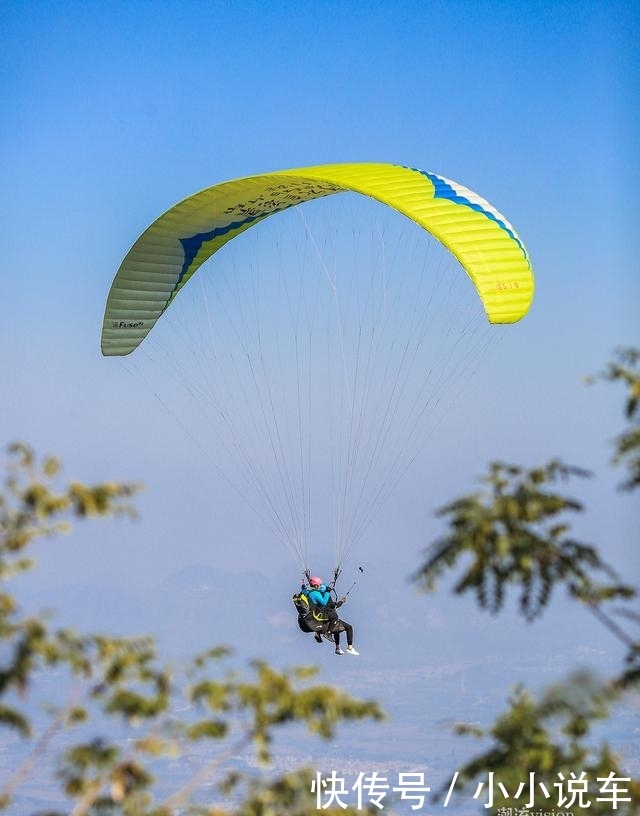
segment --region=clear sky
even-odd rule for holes
[[[320,659],[355,692],[380,697],[385,707],[406,706],[406,719],[425,747],[398,748],[393,720],[368,743],[383,762],[438,754],[439,717],[491,717],[523,667],[533,684],[549,680],[578,654],[593,654],[595,641],[583,617],[549,617],[541,630],[479,616],[471,603],[413,596],[405,584],[423,548],[439,531],[434,509],[470,489],[491,458],[535,466],[557,456],[595,471],[594,480],[566,488],[589,507],[576,526],[576,537],[597,544],[629,580],[640,576],[638,502],[615,492],[621,474],[610,470],[611,440],[623,427],[621,386],[584,386],[583,377],[601,370],[615,346],[638,345],[640,290],[638,209],[640,122],[640,8],[636,2],[532,2],[361,0],[209,2],[37,2],[5,0],[0,5],[0,246],[3,289],[0,325],[0,442],[22,440],[62,458],[68,478],[138,480],[147,486],[137,502],[141,519],[93,525],[71,537],[40,545],[41,569],[32,578],[36,604],[50,604],[98,629],[157,628],[183,646],[237,636],[251,650],[257,642],[276,660],[291,664]],[[299,568],[231,490],[205,456],[131,372],[134,363],[101,357],[99,344],[105,298],[119,263],[140,232],[172,203],[219,181],[286,167],[353,161],[391,162],[435,171],[476,191],[507,216],[528,246],[536,277],[536,295],[529,315],[503,335],[436,436],[431,454],[416,463],[377,518],[357,559],[369,567],[348,607],[362,653],[360,665],[335,666],[336,658],[297,633],[290,600]],[[267,632],[232,601],[255,592],[242,573],[257,569],[262,611],[273,628]],[[598,642],[601,667],[619,659],[604,636]],[[478,653],[501,658],[491,675]],[[423,678],[440,676],[437,695]],[[510,655],[524,653],[528,662],[510,662]],[[312,569],[328,570],[329,555]]]
[[[589,539],[611,549],[612,558],[639,563],[629,547],[638,516],[631,501],[615,495],[616,474],[607,473],[608,442],[622,426],[622,392],[603,385],[587,389],[581,378],[601,369],[615,346],[638,343],[639,292],[637,209],[639,121],[637,45],[640,35],[637,5],[630,2],[159,2],[35,3],[5,1],[0,10],[2,100],[0,172],[4,306],[0,329],[0,358],[4,376],[0,420],[3,441],[21,439],[63,458],[69,477],[139,479],[148,487],[140,502],[141,522],[96,533],[97,549],[66,543],[49,566],[49,578],[150,585],[195,561],[242,570],[249,551],[258,568],[287,565],[285,551],[253,550],[248,541],[269,537],[218,484],[201,455],[150,398],[98,350],[105,296],[122,257],[143,228],[174,202],[217,181],[273,169],[342,161],[386,161],[433,170],[474,189],[507,215],[527,244],[536,274],[536,295],[530,315],[501,342],[474,393],[474,412],[461,410],[460,427],[441,443],[437,466],[404,484],[380,520],[373,556],[394,536],[408,573],[416,567],[418,550],[433,536],[433,508],[466,490],[491,457],[535,465],[556,455],[598,471],[598,480],[579,489],[591,509],[583,530]],[[211,545],[223,533],[225,547]]]

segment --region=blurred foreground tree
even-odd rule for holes
[[[640,814],[640,779],[629,777],[607,743],[598,744],[592,734],[595,723],[606,718],[622,694],[636,693],[640,684],[640,642],[636,628],[640,618],[632,603],[637,597],[637,589],[623,581],[593,547],[571,537],[567,514],[583,511],[581,503],[552,489],[553,484],[588,475],[587,471],[554,460],[543,466],[529,470],[505,463],[491,463],[488,475],[481,480],[488,489],[459,498],[436,512],[448,522],[447,532],[430,547],[425,561],[413,578],[422,590],[433,591],[439,578],[463,562],[454,590],[456,594],[473,593],[480,607],[495,614],[502,609],[510,588],[516,589],[519,611],[530,622],[542,614],[556,588],[563,586],[568,595],[582,604],[625,646],[625,663],[605,681],[583,671],[545,692],[538,701],[522,687],[515,690],[508,709],[487,730],[461,726],[458,731],[488,740],[489,748],[461,768],[456,779],[456,791],[473,790],[485,803],[484,811],[500,816],[515,813],[562,811],[600,816]],[[615,441],[614,464],[627,467],[627,476],[620,488],[629,491],[640,486],[640,350],[622,348],[598,379],[622,382],[628,387],[625,414],[628,425]]]
[[[10,448],[9,470],[0,497],[0,738],[6,745],[12,732],[19,736],[19,758],[3,780],[1,774],[7,767],[6,754],[0,770],[0,809],[15,813],[15,798],[21,786],[55,754],[54,771],[63,791],[54,799],[64,804],[44,811],[49,815],[67,813],[77,816],[172,816],[177,813],[216,816],[302,816],[314,808],[316,801],[310,791],[313,772],[302,767],[280,776],[268,773],[276,731],[295,723],[321,738],[331,739],[339,723],[383,716],[376,703],[356,700],[331,687],[309,683],[316,671],[302,667],[283,673],[256,661],[248,678],[223,666],[228,650],[217,647],[191,661],[180,678],[161,665],[151,637],[123,639],[52,628],[45,615],[25,616],[7,587],[8,580],[34,566],[28,550],[35,539],[65,532],[73,519],[133,513],[129,501],[138,489],[134,485],[106,483],[90,487],[75,483],[57,489],[61,469],[54,458],[38,462],[28,447],[16,444]],[[67,695],[67,701],[49,709],[45,726],[34,716],[39,680],[49,671],[56,670],[56,687]],[[249,775],[233,768],[232,758],[249,750],[266,773]],[[184,717],[177,716],[174,705],[179,693]],[[324,809],[326,813],[344,813],[340,807]]]

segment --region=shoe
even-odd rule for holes
[[[318,633],[317,632],[314,636],[314,638],[318,643],[322,643],[322,636]]]
[[[356,649],[352,646],[348,646],[346,652],[347,650],[347,654],[355,655],[358,656],[359,654],[359,652],[355,650]]]
[[[343,655],[346,653],[339,647],[338,646],[335,650],[335,654],[338,655]]]

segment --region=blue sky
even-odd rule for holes
[[[242,569],[246,543],[265,534],[207,473],[207,464],[161,412],[98,352],[104,298],[121,259],[142,229],[176,200],[217,181],[279,168],[338,161],[390,161],[435,171],[473,188],[508,216],[525,241],[533,261],[538,291],[530,314],[498,348],[474,397],[479,407],[470,426],[463,408],[460,428],[443,445],[438,465],[403,486],[380,521],[378,547],[390,536],[401,538],[407,574],[415,568],[418,550],[434,535],[433,508],[469,488],[491,457],[533,465],[556,455],[599,471],[598,480],[579,489],[591,506],[584,534],[610,550],[617,563],[627,557],[637,513],[630,501],[615,495],[616,474],[607,472],[608,442],[621,426],[621,391],[601,386],[586,389],[580,378],[601,369],[615,346],[637,343],[638,253],[635,195],[638,183],[638,13],[633,3],[396,2],[4,3],[0,15],[2,92],[0,238],[4,261],[5,307],[0,328],[0,353],[5,379],[0,414],[3,441],[22,439],[61,456],[73,478],[136,478],[147,484],[138,525],[97,533],[98,550],[67,542],[49,565],[50,581],[66,578],[152,584],[185,564],[204,560]],[[214,554],[201,546],[222,530],[230,546]],[[255,554],[257,566],[268,567],[272,555]]]
[[[63,614],[99,627],[168,629],[182,646],[208,636],[213,604],[189,593],[194,574],[206,574],[215,587],[229,572],[258,571],[264,611],[276,631],[242,628],[249,650],[257,643],[286,664],[322,659],[353,688],[391,703],[402,672],[413,663],[442,663],[465,694],[484,670],[478,652],[499,657],[504,676],[481,706],[486,717],[499,708],[511,682],[520,679],[519,654],[540,682],[597,645],[601,667],[620,659],[582,617],[556,605],[542,629],[484,619],[470,603],[414,596],[405,584],[424,546],[438,534],[434,508],[471,489],[491,458],[534,466],[557,456],[595,471],[595,479],[566,488],[589,508],[576,522],[576,537],[596,544],[630,578],[639,574],[637,501],[615,492],[622,475],[609,469],[610,441],[622,428],[622,387],[584,385],[582,377],[601,370],[615,346],[638,345],[639,233],[637,226],[640,13],[633,2],[243,2],[5,2],[0,6],[0,191],[2,281],[0,434],[2,445],[18,438],[62,458],[68,478],[139,480],[147,487],[137,502],[140,519],[99,524],[39,547],[41,568],[31,579],[36,604],[59,605]],[[138,234],[173,202],[219,181],[275,169],[341,161],[378,161],[405,164],[439,173],[478,192],[508,217],[527,245],[536,275],[536,297],[528,317],[504,334],[443,426],[428,457],[419,461],[379,515],[359,560],[373,564],[349,603],[365,671],[340,668],[295,631],[289,598],[298,569],[155,398],[139,386],[127,363],[101,357],[99,343],[105,298],[118,265]],[[407,701],[427,741],[436,735],[434,722],[458,704],[444,680],[438,696],[415,681]],[[217,609],[215,637],[232,635],[239,611],[231,603]],[[378,747],[388,761],[395,740],[392,721]],[[543,655],[546,674],[538,676],[536,655]],[[366,600],[375,604],[375,617],[363,614]]]

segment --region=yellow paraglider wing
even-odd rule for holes
[[[523,317],[530,307],[534,286],[531,264],[524,245],[507,219],[478,195],[456,183],[434,173],[388,164],[361,163],[328,165],[280,171],[233,180],[212,186],[183,200],[161,216],[140,236],[123,261],[112,284],[105,311],[102,335],[102,353],[108,356],[129,354],[140,344],[181,289],[202,264],[226,243],[268,216],[304,202],[341,192],[357,192],[377,200],[404,214],[434,235],[457,257],[473,282],[491,323],[513,323]]]

